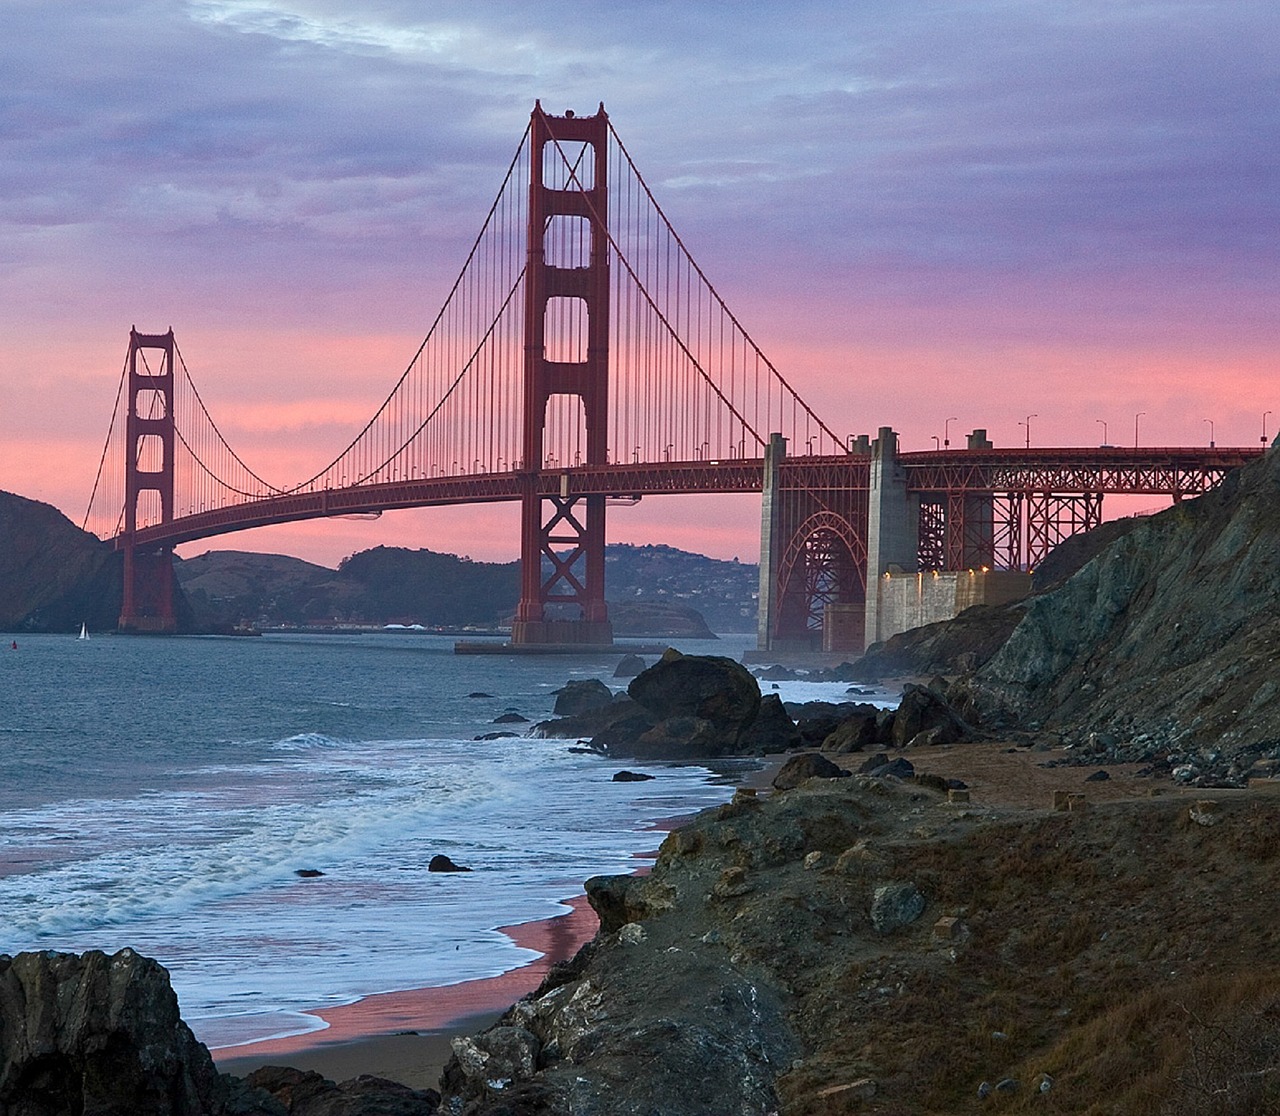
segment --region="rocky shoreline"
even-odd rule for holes
[[[767,794],[748,789],[668,835],[650,874],[591,878],[584,886],[600,932],[488,1029],[456,1040],[437,1093],[361,1077],[340,1086],[294,1070],[262,1069],[243,1082],[221,1075],[181,1021],[163,969],[135,954],[29,954],[0,959],[0,1116],[139,1113],[149,1116],[346,1116],[443,1112],[455,1116],[730,1116],[1002,1112],[1243,1114],[1280,1111],[1280,950],[1272,895],[1280,848],[1280,730],[1280,455],[1269,454],[1212,493],[1086,546],[1025,604],[974,613],[871,650],[850,676],[945,675],[907,688],[892,712],[854,701],[787,708],[732,660],[667,654],[616,697],[602,684],[571,684],[558,696],[558,719],[536,726],[613,759],[716,761],[722,757],[792,752]]]

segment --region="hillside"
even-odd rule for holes
[[[80,530],[53,506],[6,492],[0,492],[0,615],[0,630],[11,632],[72,632],[86,622],[94,631],[116,627],[121,605],[120,556],[94,536]]]
[[[335,570],[288,557],[216,550],[179,563],[178,576],[202,626],[358,623],[410,623],[447,627],[500,625],[509,622],[519,597],[518,563],[487,563],[426,550],[380,547],[351,555]],[[704,619],[721,630],[748,630],[753,622],[757,567],[712,559],[663,546],[612,545],[606,548],[607,598],[614,605],[615,627],[621,635],[706,634]]]
[[[1273,452],[1228,477],[1218,489],[1138,523],[1053,591],[1031,599],[1008,640],[975,675],[968,687],[971,700],[989,719],[1003,718],[1061,733],[1074,743],[1087,740],[1126,758],[1165,758],[1177,765],[1247,767],[1255,757],[1280,757],[1280,453]]]

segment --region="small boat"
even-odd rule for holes
[[[87,624],[83,621],[79,636],[77,638],[80,640],[88,640],[90,637],[87,631]]]

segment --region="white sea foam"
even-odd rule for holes
[[[534,958],[491,928],[557,913],[552,897],[574,894],[591,873],[629,870],[634,854],[659,843],[645,825],[660,817],[722,801],[728,789],[709,784],[700,768],[662,768],[653,783],[612,783],[613,764],[569,751],[566,742],[538,740],[342,742],[293,738],[258,763],[208,765],[185,774],[193,789],[146,792],[124,800],[72,800],[8,814],[3,826],[30,847],[74,834],[75,857],[0,880],[0,948],[114,949],[125,943],[158,957],[171,971],[186,1016],[198,1034],[218,1044],[312,1025],[303,1008],[352,1000],[371,993],[495,975]],[[439,851],[475,870],[457,875],[427,873],[425,864]],[[319,869],[321,877],[299,878],[300,869]]]

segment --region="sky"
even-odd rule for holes
[[[1137,414],[1143,444],[1254,445],[1280,428],[1276,330],[1280,320],[1280,7],[1271,0],[949,0],[547,3],[427,2],[412,0],[97,0],[92,4],[0,0],[0,488],[49,502],[81,522],[106,433],[130,329],[174,333],[210,410],[242,457],[281,485],[313,474],[364,424],[413,354],[459,269],[539,97],[547,111],[591,113],[600,102],[694,257],[768,357],[838,432],[896,427],[906,449],[933,449],[934,437],[984,427],[998,444],[1071,445],[1131,444]],[[519,550],[514,506],[392,512],[376,522],[329,521],[244,532],[183,549],[233,548],[290,553],[329,565],[366,546],[402,544],[507,561]],[[758,550],[759,497],[652,498],[610,514],[610,541],[659,542],[754,561]]]

